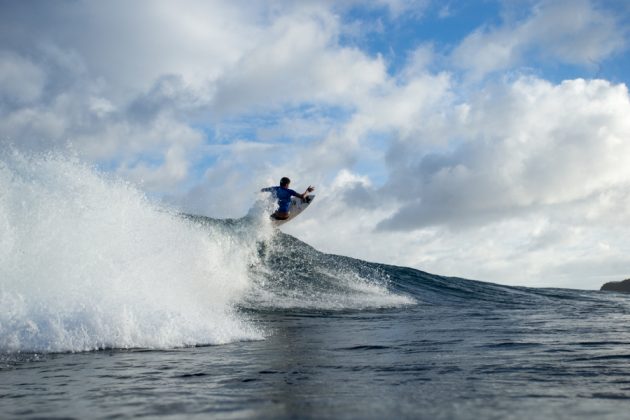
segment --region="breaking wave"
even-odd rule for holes
[[[102,173],[72,157],[57,153],[27,156],[9,149],[0,154],[0,330],[0,352],[44,352],[83,351],[106,348],[164,348],[263,339],[265,335],[251,320],[251,311],[299,309],[339,310],[399,306],[415,303],[414,298],[390,290],[388,274],[360,261],[320,253],[296,239],[278,232],[270,226],[261,209],[239,220],[220,220],[182,214],[151,201],[133,185]]]

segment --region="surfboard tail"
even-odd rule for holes
[[[303,200],[298,197],[291,197],[291,203],[289,209],[289,215],[288,219],[280,220],[272,218],[272,224],[275,226],[279,226],[283,224],[288,222],[299,215],[303,211],[311,204],[315,197],[314,193],[306,196],[304,200]]]

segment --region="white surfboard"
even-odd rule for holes
[[[305,201],[298,197],[291,197],[291,202],[289,208],[289,215],[288,219],[282,220],[272,219],[272,224],[275,226],[279,226],[291,220],[297,216],[307,208],[314,199],[315,195],[306,195]]]

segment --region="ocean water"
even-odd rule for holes
[[[626,295],[593,291],[512,287],[449,277],[322,253],[307,244],[271,228],[266,221],[264,205],[254,207],[248,216],[235,220],[218,220],[182,214],[151,202],[134,187],[60,154],[25,156],[9,150],[0,159],[0,405],[0,418],[405,418],[449,419],[626,418],[630,399],[630,300]]]

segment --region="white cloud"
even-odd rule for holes
[[[537,3],[528,18],[518,21],[508,20],[499,26],[483,26],[465,38],[461,44],[453,51],[452,60],[456,66],[468,70],[474,78],[482,77],[488,73],[527,64],[526,57],[536,57],[558,62],[588,66],[593,65],[626,47],[624,30],[612,11],[596,8],[590,0],[566,1],[545,0]]]
[[[399,17],[404,14],[408,14],[416,18],[418,18],[423,15],[430,2],[429,0],[377,0],[376,3],[384,5],[388,8],[393,17],[395,18]]]
[[[524,24],[521,30],[529,36],[532,42],[545,47],[542,54],[569,63],[588,65],[599,61],[624,48],[626,44],[623,30],[612,11],[607,11],[600,9],[589,0],[549,1],[538,4],[534,11],[534,16]]]
[[[288,7],[286,11],[271,5],[261,4],[247,7],[231,2],[187,2],[185,7],[164,1],[119,5],[78,2],[71,7],[53,7],[45,3],[35,12],[22,5],[12,5],[4,16],[7,23],[24,25],[8,33],[7,43],[17,49],[36,49],[40,58],[31,63],[12,52],[10,65],[30,68],[21,73],[31,91],[20,95],[34,99],[44,91],[46,96],[30,106],[22,103],[9,107],[0,127],[5,136],[18,140],[20,146],[29,149],[55,148],[69,141],[88,158],[108,162],[124,157],[121,171],[128,174],[144,172],[157,165],[128,157],[133,155],[166,161],[169,150],[186,139],[179,139],[167,130],[160,136],[154,132],[159,129],[193,124],[220,125],[226,115],[237,116],[257,110],[268,113],[304,103],[322,104],[352,108],[387,79],[382,58],[369,56],[357,49],[338,46],[339,18],[330,10],[317,3]],[[48,77],[36,83],[29,79],[44,75]],[[67,25],[68,12],[77,18]],[[13,93],[5,89],[5,96]]]
[[[576,80],[554,85],[538,79],[520,79],[512,84],[497,85],[466,105],[469,109],[466,119],[460,121],[455,114],[447,121],[449,130],[439,130],[438,135],[449,135],[450,150],[443,153],[426,153],[423,143],[409,140],[399,143],[390,155],[392,170],[391,185],[404,185],[404,188],[386,188],[388,192],[405,204],[395,216],[381,224],[383,228],[406,229],[436,224],[477,224],[503,217],[511,217],[540,208],[578,201],[603,192],[630,178],[630,167],[622,163],[625,156],[630,156],[630,143],[624,139],[630,138],[630,102],[626,87],[597,80],[592,81]]]
[[[446,3],[448,4],[442,6],[439,10],[438,13],[438,17],[442,19],[450,18],[453,14],[450,3]]]
[[[45,73],[38,67],[29,60],[11,51],[0,51],[0,87],[0,99],[4,102],[22,104],[32,103],[40,98],[46,79]]]
[[[328,13],[284,15],[275,20],[267,32],[259,37],[255,46],[234,65],[229,73],[218,81],[214,106],[217,111],[231,110],[248,111],[247,107],[256,106],[260,109],[267,109],[289,103],[314,102],[351,105],[361,99],[374,87],[383,83],[386,77],[385,66],[380,58],[371,59],[357,49],[342,48],[337,45],[339,19]]]
[[[151,166],[142,161],[129,168],[127,168],[124,162],[117,171],[126,178],[134,181],[144,189],[148,191],[168,192],[169,188],[178,187],[180,183],[186,179],[188,175],[190,157],[186,155],[186,149],[178,145],[172,145],[167,150],[162,161],[155,165]]]

